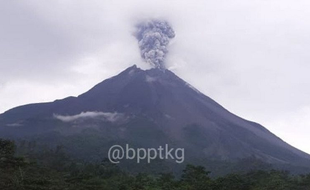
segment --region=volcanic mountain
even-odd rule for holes
[[[305,167],[310,166],[310,156],[286,143],[259,124],[243,119],[231,113],[213,100],[200,92],[170,71],[157,69],[142,70],[133,65],[119,74],[98,84],[85,93],[77,97],[70,97],[52,102],[25,105],[11,109],[0,115],[0,133],[2,137],[18,139],[33,138],[42,139],[46,142],[54,143],[59,142],[69,147],[74,144],[70,149],[80,152],[79,156],[85,157],[106,156],[108,146],[117,143],[129,143],[133,146],[140,147],[157,147],[166,143],[176,147],[184,147],[186,152],[186,158],[188,162],[203,162],[204,159],[220,161],[232,161],[252,157],[262,160],[266,163]],[[84,142],[77,143],[67,139],[74,137]],[[83,143],[89,145],[86,152],[81,148]]]

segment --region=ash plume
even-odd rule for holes
[[[144,22],[137,25],[136,28],[137,29],[134,35],[137,38],[141,56],[146,62],[157,68],[161,69],[165,69],[164,63],[166,55],[168,52],[167,46],[168,46],[170,39],[175,38],[175,33],[171,26],[170,26],[168,22],[159,20],[149,20],[151,21]]]

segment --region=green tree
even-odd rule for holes
[[[210,190],[212,182],[210,177],[209,176],[210,172],[206,171],[204,167],[201,166],[187,165],[185,169],[184,168],[183,173],[181,177],[181,184],[183,189],[194,190],[198,190],[196,189],[203,190]]]
[[[215,180],[213,187],[213,189],[220,190],[229,190],[233,189],[240,190],[247,190],[249,189],[249,185],[247,181],[246,182],[245,177],[238,174],[230,174],[224,177],[221,177]]]

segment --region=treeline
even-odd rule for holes
[[[27,154],[20,156],[16,156],[16,148],[14,142],[0,139],[0,190],[43,190],[47,189],[56,190],[136,190],[270,190],[310,190],[310,175],[301,175],[295,176],[283,171],[254,171],[244,174],[230,174],[223,177],[215,178],[210,178],[210,173],[203,167],[199,166],[187,165],[181,176],[177,177],[170,173],[166,173],[154,176],[146,174],[131,175],[122,171],[116,166],[105,160],[99,163],[86,163],[73,161],[64,153],[61,147],[57,147],[53,149],[45,149],[40,156],[35,157]]]

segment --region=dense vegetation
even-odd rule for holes
[[[223,177],[213,178],[210,177],[210,172],[206,171],[204,167],[199,166],[187,165],[181,176],[177,177],[170,173],[166,173],[154,176],[146,174],[131,175],[122,171],[116,166],[105,160],[99,163],[87,163],[72,161],[63,151],[61,147],[57,147],[54,149],[46,149],[39,155],[33,156],[30,154],[25,154],[21,156],[17,156],[15,150],[16,148],[14,142],[0,139],[0,190],[39,190],[43,189],[64,190],[95,190],[99,189],[108,190],[202,190],[298,190],[310,190],[310,175],[301,175],[295,176],[291,175],[287,172],[271,170],[272,171],[254,171],[244,174],[230,174]]]

